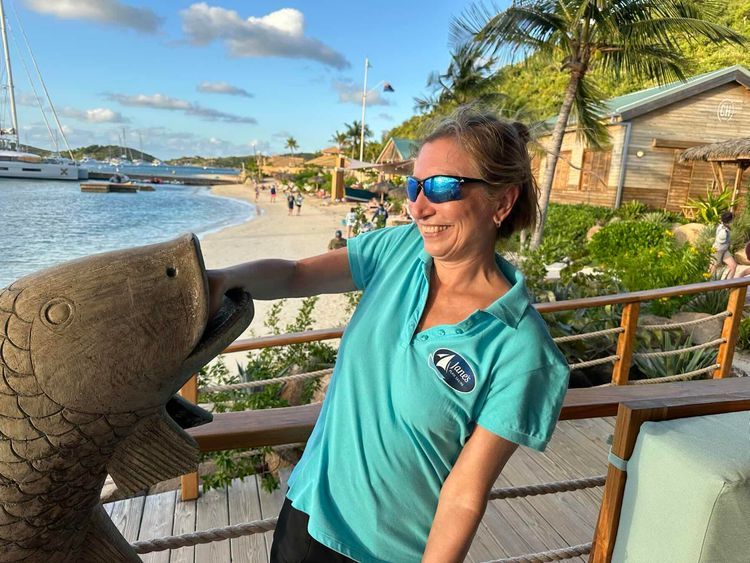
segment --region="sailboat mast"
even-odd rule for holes
[[[2,37],[3,50],[7,72],[10,107],[12,123],[12,134],[15,138],[16,147],[19,143],[19,138],[15,99],[10,56],[8,45],[5,14],[2,0],[0,0],[0,30]]]

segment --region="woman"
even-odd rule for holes
[[[737,263],[730,251],[730,227],[733,220],[733,213],[730,211],[724,211],[720,217],[721,221],[717,227],[716,231],[715,240],[712,246],[713,253],[711,261],[710,272],[711,276],[715,275],[716,270],[723,265],[727,265],[727,279],[733,278],[737,268]]]
[[[553,343],[542,320],[529,301],[522,275],[495,252],[496,239],[532,225],[537,205],[527,150],[527,128],[463,109],[436,129],[421,147],[406,188],[414,225],[382,229],[349,240],[347,248],[295,262],[264,260],[210,273],[213,309],[225,290],[243,285],[258,300],[363,289],[363,295],[341,341],[337,363],[317,424],[293,473],[274,537],[272,561],[463,561],[486,506],[488,492],[518,444],[544,450],[556,423],[568,382],[568,365]]]

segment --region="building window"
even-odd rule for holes
[[[608,186],[608,179],[610,167],[611,155],[611,150],[604,151],[600,150],[584,149],[579,188],[582,191],[605,191]]]
[[[557,163],[555,170],[553,186],[552,191],[563,191],[567,189],[570,170],[571,151],[561,151]]]

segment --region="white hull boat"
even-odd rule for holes
[[[17,178],[55,180],[68,180],[75,181],[88,178],[88,170],[79,167],[77,163],[68,159],[43,159],[35,154],[9,150],[0,150],[0,178]]]

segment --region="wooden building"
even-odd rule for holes
[[[606,101],[607,112],[602,117],[606,122],[611,142],[605,150],[593,150],[577,138],[574,123],[566,131],[551,193],[551,201],[563,203],[579,203],[615,207],[631,200],[638,200],[653,208],[679,211],[689,198],[705,196],[707,189],[720,190],[708,161],[680,161],[680,153],[690,147],[747,136],[750,128],[750,71],[737,65],[693,77],[685,81],[639,91]],[[538,181],[544,173],[544,158],[535,157],[531,166]],[[544,148],[549,146],[551,135],[538,138]],[[746,181],[740,190],[743,195],[747,189]]]

